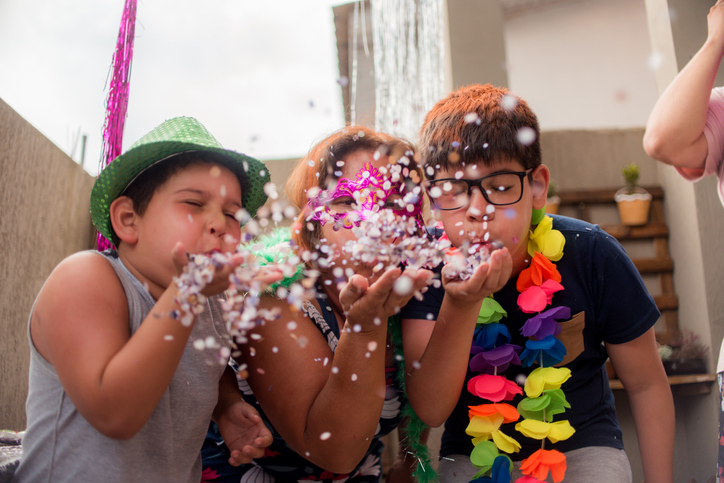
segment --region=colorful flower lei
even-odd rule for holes
[[[492,403],[469,407],[470,422],[465,432],[473,438],[474,448],[470,456],[471,462],[479,470],[472,481],[476,483],[507,483],[511,482],[512,460],[505,454],[518,453],[521,447],[516,440],[500,431],[501,425],[522,419],[514,428],[526,437],[542,440],[541,448],[521,463],[521,471],[525,475],[515,483],[533,483],[546,480],[549,470],[555,483],[563,480],[566,469],[566,456],[555,450],[545,450],[545,438],[553,443],[570,438],[575,431],[567,420],[553,421],[553,416],[560,414],[570,407],[560,386],[570,377],[570,369],[553,367],[565,358],[566,348],[556,337],[562,330],[557,320],[570,319],[570,309],[566,307],[545,308],[550,304],[554,293],[562,290],[561,277],[554,263],[562,258],[565,239],[559,230],[552,230],[552,219],[540,210],[535,210],[532,222],[536,227],[529,235],[528,252],[532,257],[530,266],[520,273],[516,286],[520,294],[517,301],[519,307],[524,313],[535,314],[522,327],[521,334],[529,338],[524,348],[510,343],[511,337],[507,327],[499,321],[508,315],[492,296],[485,299],[481,308],[471,350],[470,370],[481,373],[469,380],[467,388],[473,395],[486,399]],[[511,364],[529,367],[536,363],[540,366],[530,373],[523,388],[499,374],[507,369]],[[503,403],[524,392],[526,396],[516,407]]]

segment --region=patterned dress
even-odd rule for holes
[[[368,483],[378,483],[382,477],[382,467],[381,456],[385,447],[380,438],[389,433],[399,425],[401,418],[401,407],[405,404],[404,393],[396,382],[398,367],[386,367],[386,387],[385,400],[379,423],[375,435],[366,454],[355,469],[350,474],[338,474],[327,471],[309,462],[290,448],[271,424],[258,403],[246,380],[240,380],[239,386],[243,399],[255,407],[273,435],[273,442],[265,451],[264,456],[249,464],[234,467],[228,464],[229,451],[219,433],[215,423],[211,423],[206,440],[202,449],[203,467],[202,482],[267,483],[300,481],[312,481]],[[313,304],[306,302],[303,308],[305,313],[315,324],[327,341],[331,351],[335,351],[340,331],[335,317],[324,295],[318,295],[317,299],[323,311],[318,311]]]

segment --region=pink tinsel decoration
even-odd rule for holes
[[[114,159],[121,154],[124,126],[127,113],[135,28],[136,10],[137,0],[126,0],[121,22],[115,51],[113,57],[113,72],[106,107],[106,115],[103,133],[103,143],[101,157],[99,165],[99,171],[104,168]],[[97,249],[101,251],[109,248],[113,245],[99,233],[97,237]]]

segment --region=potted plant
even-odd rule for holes
[[[699,342],[697,335],[690,331],[685,329],[679,336],[673,344],[659,346],[659,354],[662,360],[667,375],[700,374],[706,372],[704,357],[708,348]]]
[[[559,209],[560,203],[560,199],[557,194],[558,194],[557,184],[556,184],[555,180],[551,179],[548,186],[547,199],[546,209],[546,213],[551,214],[557,214]]]
[[[635,226],[647,224],[652,196],[644,189],[638,186],[640,171],[636,163],[631,162],[623,167],[622,171],[625,181],[626,186],[617,191],[614,198],[617,204],[621,223],[628,226]]]

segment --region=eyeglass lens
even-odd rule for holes
[[[486,200],[493,205],[505,205],[517,203],[522,197],[524,173],[501,173],[476,180],[465,180],[445,179],[432,181],[428,191],[436,207],[443,210],[457,209],[467,205],[469,201],[471,189],[476,186],[481,189]]]

